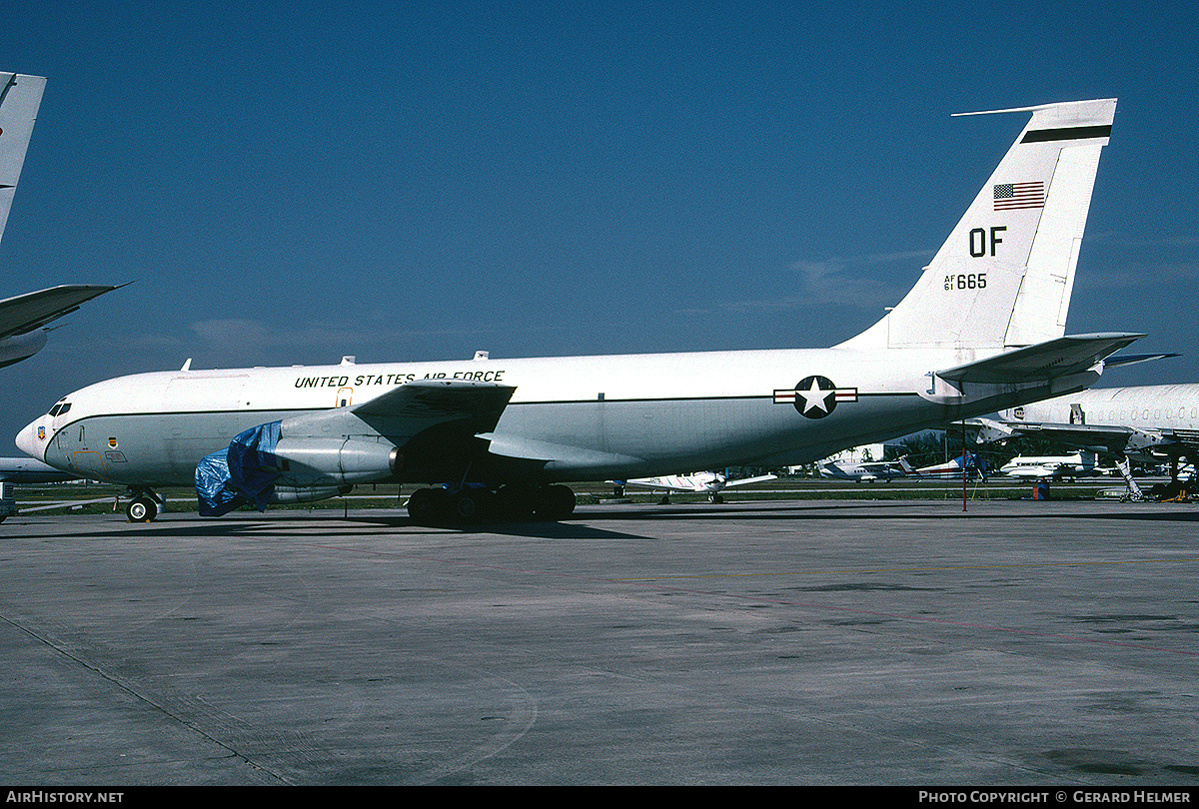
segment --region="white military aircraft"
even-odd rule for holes
[[[34,483],[62,482],[77,479],[76,475],[62,471],[42,462],[26,457],[18,458],[0,458],[0,482],[29,484]]]
[[[978,443],[1000,442],[1023,437],[1047,438],[1094,452],[1108,453],[1113,456],[1133,498],[1138,500],[1142,493],[1130,473],[1130,460],[1155,462],[1168,459],[1172,484],[1179,479],[1179,460],[1184,457],[1190,461],[1199,458],[1199,384],[1168,384],[1164,385],[1092,389],[1008,409],[1000,413],[1000,419],[981,418],[967,420],[968,427],[975,431]]]
[[[46,343],[46,324],[75,310],[84,302],[115,288],[111,286],[65,285],[0,300],[0,367],[16,363],[37,353]],[[45,77],[0,73],[0,160],[0,237],[4,232],[27,151],[46,82]]]
[[[778,479],[773,474],[737,479],[730,479],[727,474],[714,471],[708,471],[682,476],[663,476],[647,478],[630,479],[617,484],[623,487],[632,487],[664,492],[695,493],[706,493],[711,503],[722,503],[721,491],[729,488]],[[662,499],[668,503],[668,495]]]
[[[896,478],[900,478],[916,474],[917,470],[912,467],[905,457],[892,461],[827,460],[818,464],[819,475],[824,478],[860,482],[874,482],[881,480],[888,482]]]
[[[1000,474],[1010,477],[1034,480],[1050,480],[1073,479],[1080,477],[1094,476],[1100,474],[1096,467],[1096,455],[1092,452],[1081,451],[1070,455],[1058,456],[1017,456],[999,468]]]
[[[67,395],[17,436],[19,448],[57,468],[129,486],[136,495],[129,507],[130,520],[154,519],[157,487],[195,483],[201,514],[219,515],[239,506],[327,498],[363,482],[439,483],[413,493],[407,508],[416,521],[475,515],[483,504],[557,520],[573,512],[575,497],[562,481],[640,478],[686,469],[793,465],[816,461],[843,449],[1085,388],[1100,379],[1105,358],[1144,335],[1118,334],[1063,335],[1074,275],[1101,149],[1107,144],[1117,102],[1105,99],[1006,110],[1031,113],[1026,125],[910,292],[872,328],[832,348],[375,364],[221,370],[184,369],[109,379]]]
[[[1000,413],[1001,420],[979,419],[974,421],[985,428],[980,432],[980,440],[993,440],[1024,436],[1037,436],[1057,440],[1087,449],[1131,456],[1141,460],[1191,458],[1199,454],[1199,384],[1170,384],[1164,385],[1093,389],[1009,409]]]

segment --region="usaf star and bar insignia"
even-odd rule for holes
[[[816,374],[804,378],[792,389],[780,389],[773,392],[774,404],[792,404],[799,413],[808,418],[819,419],[831,414],[839,402],[854,402],[858,400],[858,388],[839,388],[828,378]]]

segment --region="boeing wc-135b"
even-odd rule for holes
[[[1085,388],[1100,379],[1106,357],[1144,335],[1118,333],[1063,336],[1072,285],[1101,149],[1107,144],[1117,102],[1107,99],[1005,110],[1031,113],[1029,121],[910,292],[868,331],[831,348],[372,364],[228,370],[183,370],[119,377],[70,393],[20,433],[16,442],[23,451],[64,471],[129,486],[135,496],[128,509],[132,520],[154,519],[158,487],[194,483],[201,514],[220,515],[236,507],[327,498],[361,483],[428,483],[407,502],[410,515],[420,521],[498,513],[560,519],[573,512],[575,498],[563,481],[637,478],[733,466],[773,467],[814,462],[839,450]]]

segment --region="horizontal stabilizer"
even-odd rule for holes
[[[1012,351],[978,361],[937,372],[937,376],[955,382],[1011,384],[1033,380],[1052,379],[1086,372],[1097,365],[1108,356],[1147,335],[1135,334],[1106,333],[1063,337]]]
[[[1104,360],[1105,368],[1110,368],[1121,367],[1151,361],[1181,356],[1180,354],[1174,353],[1157,353],[1155,354],[1127,355],[1109,357]]]

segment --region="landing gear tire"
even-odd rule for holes
[[[503,485],[498,490],[496,494],[498,512],[503,519],[520,522],[529,520],[533,517],[535,506],[535,491],[527,487],[516,485]]]
[[[535,512],[539,518],[551,521],[557,521],[569,517],[574,511],[576,504],[576,498],[572,490],[565,486],[556,484],[543,487],[538,491]]]
[[[158,511],[157,504],[150,498],[143,496],[139,496],[130,501],[126,509],[129,522],[146,523],[151,522],[157,517]]]
[[[468,489],[460,492],[453,496],[451,503],[452,515],[457,522],[470,522],[476,519],[481,513],[481,504],[477,495],[472,491]]]
[[[458,525],[496,519],[522,521],[535,517],[540,520],[556,521],[569,517],[574,511],[576,499],[572,490],[562,485],[553,485],[535,489],[519,486],[503,486],[496,493],[484,488],[468,487],[453,493],[445,489],[418,489],[410,496],[406,507],[410,518],[418,525]]]
[[[407,510],[411,519],[418,524],[427,525],[433,522],[438,511],[434,489],[418,489],[411,495],[407,504]]]

